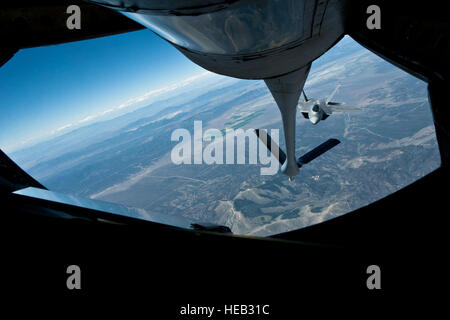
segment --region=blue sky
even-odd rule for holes
[[[134,97],[144,94],[150,90],[164,87],[182,80],[205,72],[205,70],[190,61],[169,44],[148,30],[134,32],[101,38],[58,45],[21,50],[0,69],[0,148],[7,152],[15,149],[28,139],[44,136],[57,129],[85,118],[91,115],[121,104]]]

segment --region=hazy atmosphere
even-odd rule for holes
[[[122,204],[143,209],[140,218],[146,218],[145,211],[183,217],[193,222],[210,222],[229,226],[234,233],[265,236],[300,228],[338,216],[379,199],[409,184],[437,168],[440,161],[425,83],[407,74],[360,46],[349,37],[345,38],[313,64],[304,89],[308,97],[325,99],[337,85],[342,85],[332,100],[362,108],[361,113],[336,113],[314,126],[298,112],[296,154],[301,155],[330,138],[340,139],[340,144],[303,168],[292,183],[282,173],[266,176],[260,174],[261,164],[210,165],[206,164],[173,164],[169,155],[177,143],[171,140],[172,132],[181,127],[193,132],[194,121],[201,120],[205,129],[280,128],[280,146],[284,146],[281,119],[278,109],[263,81],[239,80],[213,74],[199,68],[176,52],[157,62],[161,66],[148,76],[154,78],[152,86],[143,87],[143,74],[138,78],[139,90],[134,89],[127,95],[124,88],[119,97],[115,87],[102,86],[102,90],[95,91],[97,83],[101,86],[101,78],[90,82],[89,93],[104,106],[98,109],[83,106],[90,98],[84,94],[79,101],[76,96],[57,100],[64,105],[70,100],[63,119],[53,119],[53,134],[23,148],[11,148],[8,155],[50,190]],[[20,106],[17,110],[11,97],[7,107],[14,122],[2,128],[2,150],[11,136],[11,130],[18,130],[23,126],[36,129],[20,139],[30,139],[50,126],[31,125],[41,120],[29,116],[22,122]],[[42,99],[27,92],[27,100],[20,102],[29,105]],[[73,82],[65,90],[87,90]],[[92,65],[89,72],[101,75],[102,69]],[[123,70],[116,70],[110,77],[121,78]],[[174,68],[171,61],[180,61],[180,73]],[[164,80],[158,86],[158,74],[166,74]],[[61,90],[46,93],[58,95]],[[130,63],[129,69],[137,67]]]

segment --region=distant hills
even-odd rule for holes
[[[205,128],[281,128],[281,118],[272,97],[262,81],[234,80],[225,81],[219,78],[190,92],[176,94],[115,118],[82,127],[40,144],[14,153],[13,158],[38,180],[52,190],[124,204],[160,214],[183,216],[194,222],[202,221],[228,225],[234,233],[268,235],[303,227],[338,216],[379,199],[409,184],[438,167],[440,161],[431,114],[427,99],[426,84],[389,64],[346,37],[332,49],[314,63],[305,87],[308,97],[326,98],[339,82],[342,86],[333,99],[363,108],[359,114],[335,114],[315,126],[298,114],[297,121],[297,154],[301,155],[329,138],[338,138],[343,143],[301,169],[300,173],[291,184],[284,175],[260,176],[260,165],[174,165],[170,160],[170,151],[177,143],[170,141],[171,132],[178,128],[186,128],[192,132],[194,120],[202,120]]]

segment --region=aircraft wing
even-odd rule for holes
[[[334,103],[330,102],[327,106],[327,108],[329,108],[331,112],[357,112],[362,110],[361,108],[345,105],[338,103]]]
[[[301,112],[307,112],[310,110],[305,106],[307,105],[304,105],[303,101],[299,101],[298,108],[299,108]]]
[[[329,104],[324,104],[322,102],[320,107],[327,115],[331,115],[333,112],[334,111]]]

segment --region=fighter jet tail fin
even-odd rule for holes
[[[302,90],[302,92],[306,102],[310,100],[308,99],[304,90]]]

